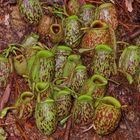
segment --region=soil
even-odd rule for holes
[[[35,124],[35,120],[33,115],[30,119],[24,121],[18,120],[15,115],[11,111],[7,114],[6,118],[0,120],[0,126],[4,128],[8,135],[8,140],[61,140],[69,138],[69,140],[140,140],[140,93],[136,89],[136,84],[129,85],[125,77],[120,73],[116,74],[110,78],[116,82],[109,82],[108,88],[106,94],[116,97],[122,103],[123,107],[122,113],[123,115],[121,122],[116,131],[109,135],[103,137],[99,136],[95,133],[93,127],[89,131],[83,132],[90,126],[83,128],[74,128],[73,125],[70,129],[68,128],[71,122],[71,120],[68,121],[66,126],[60,126],[54,134],[49,137],[45,136],[38,131]],[[8,47],[8,44],[16,43],[20,43],[26,35],[32,32],[37,32],[37,26],[32,26],[27,24],[22,18],[19,13],[18,8],[16,4],[16,0],[0,0],[0,53],[4,49]],[[140,0],[133,0],[133,11],[129,12],[125,4],[125,0],[113,0],[115,6],[117,10],[118,16],[119,25],[116,33],[117,41],[128,42],[126,43],[135,44],[140,35]],[[14,73],[9,79],[12,79],[12,87],[9,100],[5,106],[9,106],[13,104],[19,96],[20,93],[28,88],[22,78]],[[119,59],[120,52],[127,46],[126,45],[118,44],[117,46],[119,50],[117,55]],[[96,5],[100,4],[103,0],[94,0],[96,1],[88,0]],[[40,39],[43,43],[47,43],[47,41],[42,34]],[[2,98],[5,89],[0,89],[0,98]],[[65,130],[70,131],[70,135],[66,136],[68,132]],[[109,2],[109,0],[104,0],[104,2]],[[86,62],[89,61],[87,57]],[[85,0],[81,0],[82,3]]]

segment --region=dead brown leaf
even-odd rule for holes
[[[133,10],[132,4],[134,0],[125,0],[125,4],[129,12],[132,12]]]
[[[0,112],[4,107],[5,105],[8,101],[10,96],[11,88],[11,83],[9,83],[6,88],[0,102]]]

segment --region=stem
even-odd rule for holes
[[[73,90],[71,89],[66,86],[64,88],[71,92],[75,94],[78,94]]]
[[[64,140],[69,140],[70,131],[72,122],[72,120],[71,115],[67,123],[67,124],[64,135]]]
[[[120,72],[125,76],[126,76],[127,81],[128,79],[129,84],[132,84],[133,82],[133,78],[130,74],[119,69],[118,72]]]
[[[15,122],[11,122],[13,123],[8,123],[0,124],[0,127],[2,127],[15,124]]]
[[[83,53],[88,52],[95,50],[95,48],[81,48],[80,50],[79,48],[79,53]]]
[[[83,27],[79,29],[83,31],[84,30],[88,30],[90,28],[88,27]]]
[[[38,93],[37,98],[37,99],[38,104],[41,100],[40,97],[40,93]]]
[[[119,44],[123,44],[128,46],[129,44],[129,43],[122,41],[118,41],[115,43]]]
[[[68,120],[71,116],[71,114],[69,115],[62,120],[60,122],[61,125],[64,125]]]
[[[124,121],[126,125],[128,131],[129,131],[128,135],[129,133],[130,139],[131,139],[135,138],[134,137],[132,129],[130,125],[126,119],[125,120],[126,116],[125,118],[125,114],[126,113],[122,112],[122,116],[124,116],[122,118]]]
[[[69,15],[66,10],[66,6],[64,4],[63,6],[63,10],[66,15],[69,16]]]
[[[88,128],[83,131],[83,133],[84,133],[92,129],[93,128],[93,124]]]
[[[128,107],[128,105],[122,105],[122,110]]]
[[[107,80],[112,82],[118,85],[119,85],[121,84],[117,82],[112,79],[107,79]]]

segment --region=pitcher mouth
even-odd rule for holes
[[[68,60],[73,61],[80,60],[81,56],[76,54],[73,54],[69,56],[68,59]]]
[[[62,90],[61,90],[53,96],[57,97],[55,98],[60,97],[70,95],[71,95],[70,92],[70,91],[64,89]]]
[[[93,80],[91,81],[97,85],[101,85],[99,86],[103,85],[107,85],[108,82],[107,79],[106,80],[103,76],[97,74],[93,75],[91,79]]]
[[[38,92],[42,92],[46,91],[49,87],[49,83],[43,82],[38,82],[36,85],[36,91]]]
[[[94,20],[96,21],[92,22],[91,27],[95,29],[107,29],[108,27],[108,25],[104,22],[98,20]]]
[[[71,20],[78,20],[79,19],[78,16],[74,15],[70,16],[66,19]]]
[[[95,6],[91,4],[85,4],[81,7],[84,8],[95,8]]]
[[[115,98],[111,96],[106,96],[104,97],[103,97],[99,99],[95,102],[95,107],[96,107],[101,104],[103,103],[104,104],[108,104],[106,105],[112,106],[118,109],[122,109],[120,108],[122,107],[120,102]]]
[[[92,96],[88,95],[82,95],[78,97],[77,100],[81,102],[83,101],[83,102],[87,101],[85,102],[89,101],[87,102],[93,101],[93,100]]]
[[[86,67],[83,65],[79,64],[75,69],[76,69],[76,71],[82,70],[86,70]]]
[[[134,49],[132,50],[136,50],[140,47],[133,45],[131,45],[127,48],[131,50]]]
[[[25,57],[22,55],[18,55],[14,58],[19,62],[22,63],[24,61]]]
[[[39,105],[44,104],[48,105],[51,104],[51,105],[55,103],[55,101],[53,99],[49,98],[46,99],[46,100],[38,102],[37,106],[39,103]]]
[[[61,31],[62,30],[60,25],[58,24],[52,24],[50,28],[51,32],[54,34],[59,34]]]
[[[69,47],[64,45],[61,45],[57,47],[58,50],[62,50],[71,52],[73,50]]]
[[[25,93],[24,91],[21,95],[21,99],[24,103],[28,103],[29,102],[34,98],[34,94],[32,92],[26,91]]]
[[[113,97],[111,96],[105,96],[107,97],[103,97],[102,102],[106,104],[111,105],[117,108],[121,108],[121,105],[119,101]]]
[[[101,8],[102,9],[114,6],[112,3],[107,3],[103,4],[98,7],[100,11]]]
[[[49,50],[42,50],[38,52],[37,55],[39,58],[50,58],[54,56],[54,54]]]
[[[112,52],[113,51],[111,47],[105,44],[100,44],[96,46],[95,50],[97,51],[101,51]]]

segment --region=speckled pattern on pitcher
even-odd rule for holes
[[[76,125],[80,126],[84,126],[89,124],[93,121],[94,109],[93,101],[91,96],[86,95],[82,95],[77,98],[79,99],[76,99],[74,103],[72,116],[73,120],[73,123]]]
[[[8,80],[10,73],[11,66],[10,65],[7,58],[4,58],[0,56],[0,87],[3,88],[1,87],[6,87],[7,83],[8,85]]]
[[[120,109],[118,109],[110,105],[106,104],[102,104],[104,103],[101,104],[96,108],[95,113],[94,124],[96,132],[100,135],[106,135],[114,131],[118,125],[119,122],[121,117],[121,113]]]
[[[56,130],[57,124],[57,113],[56,106],[54,102],[55,101],[48,99],[50,100],[48,100],[41,102],[40,102],[36,104],[35,113],[36,124],[38,129],[44,134],[46,135],[50,135]]]
[[[43,13],[40,2],[38,1],[40,0],[19,0],[18,5],[19,5],[19,9],[21,14],[26,21],[31,24],[38,24],[38,23],[42,17]]]
[[[80,40],[82,36],[82,31],[80,30],[81,28],[81,24],[77,16],[71,16],[67,18],[66,19],[64,25],[64,40],[67,45],[73,48],[74,47],[76,47],[80,42]]]

